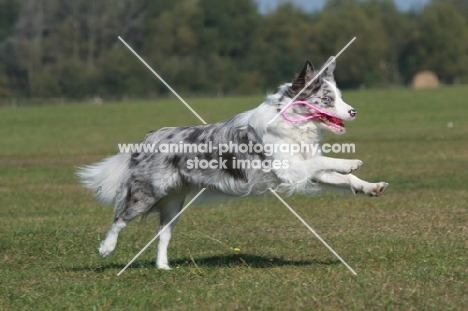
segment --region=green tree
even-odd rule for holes
[[[210,85],[214,86],[217,93],[232,92],[251,92],[253,88],[257,88],[258,74],[252,68],[248,60],[251,54],[256,52],[251,48],[259,38],[259,31],[261,17],[253,0],[224,1],[212,0],[200,0],[198,4],[203,16],[203,27],[196,33],[200,41],[199,57],[205,65],[206,71],[206,80]]]
[[[262,25],[260,39],[253,44],[252,52],[249,60],[251,68],[256,68],[260,75],[265,88],[270,90],[274,89],[281,83],[292,80],[294,72],[299,72],[303,63],[307,59],[311,59],[317,65],[319,60],[323,60],[318,54],[314,34],[317,26],[312,23],[311,17],[306,14],[291,4],[283,4],[277,8],[277,10],[264,17]]]
[[[16,0],[0,0],[0,42],[4,40],[13,35],[15,23],[17,22],[20,6],[20,2]]]
[[[203,31],[200,37],[204,52],[214,52],[222,56],[227,56],[236,59],[244,58],[250,51],[250,47],[258,38],[258,29],[260,22],[260,17],[255,4],[252,0],[222,1],[216,0],[200,0],[198,4],[203,13]]]
[[[97,80],[101,68],[95,68],[102,54],[110,50],[117,44],[121,45],[117,38],[119,35],[126,39],[131,45],[141,39],[142,0],[121,0],[117,1],[109,0],[96,1],[82,0],[51,0],[45,1],[25,0],[21,2],[18,21],[15,26],[15,40],[19,70],[27,72],[27,87],[24,91],[31,96],[49,96],[78,98],[95,95]]]
[[[400,59],[403,52],[410,40],[412,30],[414,27],[414,23],[408,14],[398,10],[393,0],[371,0],[364,3],[363,6],[367,16],[379,20],[382,26],[384,39],[386,43],[385,56],[385,62],[383,68],[386,81],[391,84],[398,84],[402,83],[404,79],[402,76],[400,66]]]
[[[1,65],[0,67],[0,98],[5,98],[10,96],[11,94],[11,88],[9,80],[7,75],[4,69]]]
[[[458,12],[454,6],[447,2],[435,2],[426,6],[422,13],[417,25],[417,31],[414,40],[414,51],[417,58],[412,67],[413,71],[427,69],[434,71],[442,80],[448,83],[452,83],[464,75],[468,73],[468,58],[467,53],[468,31],[466,22],[462,14]]]
[[[432,0],[435,2],[442,2],[440,3],[446,2],[450,4],[458,11],[468,24],[468,1],[464,0]]]
[[[164,11],[149,14],[156,17],[145,19],[145,38],[142,44],[142,53],[148,61],[161,76],[169,83],[179,91],[200,91],[205,84],[206,77],[204,74],[206,67],[202,60],[198,60],[198,52],[200,48],[200,40],[197,33],[200,32],[203,25],[203,18],[202,13],[196,3],[190,0],[179,0],[169,6],[162,6]],[[157,93],[168,93],[169,91],[163,84],[157,81],[156,86]]]
[[[328,1],[326,6],[319,19],[315,42],[320,50],[321,62],[325,61],[330,55],[334,55],[353,37],[357,38],[356,42],[349,47],[340,57],[337,61],[338,63],[337,69],[335,74],[340,85],[346,87],[356,87],[363,84],[372,86],[385,83],[385,52],[388,47],[384,30],[381,21],[377,16],[367,15],[363,5],[356,0],[349,0],[347,1]]]
[[[10,97],[13,92],[13,86],[10,80],[16,75],[14,66],[16,58],[11,53],[11,41],[7,42],[8,39],[12,39],[14,32],[14,26],[18,18],[19,6],[19,2],[15,0],[0,0],[0,98]]]
[[[99,70],[97,74],[90,77],[98,80],[96,94],[106,97],[117,98],[121,98],[126,96],[141,97],[159,95],[158,86],[160,83],[146,67],[124,46],[115,46],[114,48],[103,53],[97,63]]]

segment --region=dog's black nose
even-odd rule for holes
[[[358,112],[354,109],[351,109],[347,112],[349,113],[351,117],[355,117],[357,113]]]

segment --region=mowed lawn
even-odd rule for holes
[[[355,277],[274,197],[244,199],[191,207],[184,213],[175,231],[168,253],[173,271],[161,271],[155,268],[154,246],[147,250],[120,276],[116,275],[157,232],[157,215],[151,215],[143,225],[136,219],[122,233],[116,251],[106,260],[100,260],[97,248],[113,220],[113,210],[96,202],[89,191],[82,188],[74,175],[76,166],[92,163],[118,151],[117,143],[139,142],[148,131],[162,127],[199,124],[198,120],[177,100],[133,101],[95,105],[85,103],[37,107],[0,108],[0,310],[7,310],[157,310],[365,310],[466,310],[468,306],[468,86],[419,91],[400,89],[343,92],[345,100],[359,111],[355,122],[347,123],[348,131],[342,136],[326,135],[326,141],[356,144],[356,153],[330,156],[362,159],[365,165],[355,174],[369,181],[385,181],[391,184],[383,197],[373,198],[335,194],[311,198],[296,196],[284,199],[359,273]],[[186,99],[208,123],[221,120],[260,104],[263,97],[204,99]]]

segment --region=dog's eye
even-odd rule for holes
[[[332,100],[330,97],[324,97],[321,99],[329,103],[333,101]]]

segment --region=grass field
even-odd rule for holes
[[[468,306],[468,122],[468,86],[422,91],[403,89],[344,92],[344,99],[358,110],[358,120],[347,124],[348,132],[343,136],[327,135],[326,141],[356,143],[356,154],[336,156],[362,159],[365,165],[355,175],[370,181],[386,181],[391,184],[382,198],[335,195],[314,198],[292,197],[285,199],[359,274],[354,276],[274,197],[245,199],[211,205],[191,207],[182,216],[169,249],[172,271],[158,271],[154,265],[154,247],[144,253],[119,278],[116,274],[155,235],[157,219],[151,215],[145,225],[135,221],[122,232],[116,252],[103,262],[98,255],[97,247],[112,222],[112,208],[99,205],[78,183],[74,175],[76,166],[90,163],[117,152],[117,143],[139,142],[149,130],[165,126],[198,124],[198,120],[177,100],[137,101],[98,105],[80,104],[0,109],[0,259],[0,310],[55,310],[59,309],[132,310],[156,309],[177,310],[443,310],[466,310]],[[207,122],[214,122],[258,105],[263,97],[218,99],[193,99],[188,101]]]

